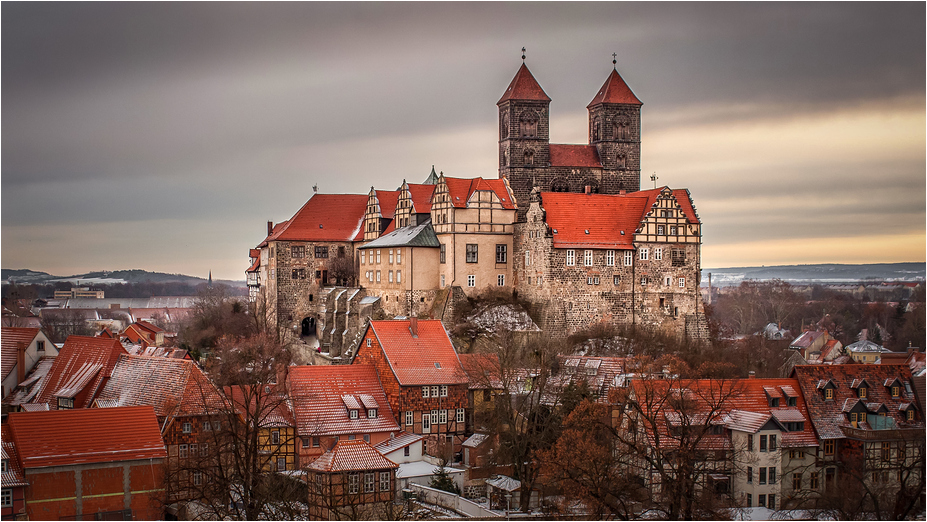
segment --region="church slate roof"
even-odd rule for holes
[[[545,101],[549,103],[550,99],[546,94],[528,69],[526,65],[523,63],[503,95],[497,103],[497,105],[505,101],[510,100]]]
[[[605,82],[587,108],[603,103],[629,104],[642,105],[642,103],[633,93],[619,74],[615,68]]]

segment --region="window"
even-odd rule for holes
[[[306,277],[306,270],[303,268],[295,268],[297,269],[293,269],[291,275],[291,279],[305,279]]]
[[[639,256],[640,260],[648,260],[649,258],[649,252],[648,248],[640,248],[639,251]]]
[[[746,476],[746,480],[748,484],[752,484],[753,482],[753,467],[749,466],[747,468]]]
[[[593,251],[591,250],[585,250],[584,253],[584,266],[592,266],[593,264]]]
[[[670,226],[669,231],[670,229],[669,235],[673,236],[677,235],[677,227],[675,226]]]
[[[684,288],[685,286],[685,279],[684,277],[680,277],[678,280],[678,284],[679,288]]]
[[[614,275],[613,278],[613,285],[618,286],[620,283],[620,276],[618,275]]]
[[[458,408],[456,414],[456,422],[461,423],[465,422],[465,409],[461,408]]]
[[[74,398],[59,397],[57,400],[58,409],[73,409],[74,402]]]
[[[654,259],[657,260],[662,260],[662,248],[655,248],[654,251]]]
[[[575,266],[575,250],[567,250],[566,253],[566,266]]]
[[[914,410],[912,409],[910,409],[906,411],[906,420],[911,421],[913,421],[915,416],[914,415]]]
[[[769,484],[776,484],[777,474],[777,469],[774,467],[770,467],[768,472],[769,478]]]
[[[193,473],[193,484],[196,486],[201,486],[202,484],[202,471],[196,469]]]
[[[366,256],[366,251],[364,250],[361,251],[360,262],[361,264],[365,264]]]
[[[624,257],[624,265],[627,266],[632,266],[633,262],[633,252],[629,250],[625,252]]]
[[[833,400],[833,389],[828,388],[824,390],[824,396],[825,400]]]
[[[277,460],[277,471],[285,471],[286,469],[286,461],[285,457],[278,457]]]
[[[402,271],[398,270],[396,272],[396,281],[397,283],[401,283],[401,272]]]
[[[507,245],[503,244],[496,244],[496,263],[507,263]]]
[[[394,261],[393,255],[393,251],[391,248],[388,252],[388,259],[390,264],[393,264],[393,259]]]
[[[202,444],[200,447],[200,457],[204,457],[208,455],[208,444]]]
[[[758,507],[766,507],[766,495],[761,493],[758,497]]]
[[[773,434],[769,436],[769,451],[776,451],[777,449],[777,435]]]
[[[179,445],[179,457],[182,458],[187,458],[188,456],[188,445],[186,444],[183,444]]]
[[[750,493],[746,494],[746,507],[753,507],[752,504],[752,494],[748,494]]]
[[[445,244],[441,244],[439,250],[439,262],[442,264],[446,263],[446,246]]]
[[[767,450],[767,439],[768,439],[767,435],[760,435],[759,440],[759,451],[764,452],[768,451]]]
[[[315,258],[328,258],[328,247],[326,246],[315,246]]]
[[[309,448],[311,444],[311,438],[309,437],[301,437],[301,447],[304,448]]]
[[[867,398],[867,391],[868,391],[866,387],[862,386],[858,388],[858,394],[859,398]]]
[[[647,280],[647,276],[645,275],[643,276],[641,276],[640,283],[643,286],[647,285],[648,281]]]
[[[441,385],[440,388],[440,396],[443,397],[447,397],[448,395],[448,385]]]
[[[349,410],[349,418],[352,419],[358,419],[358,410],[354,409],[350,409],[352,410]]]
[[[348,473],[348,494],[357,494],[359,490],[359,478],[358,473]]]
[[[405,423],[408,427],[409,426],[413,425],[414,420],[413,413],[412,411],[408,411],[406,412],[405,413]]]
[[[376,250],[376,263],[379,264],[381,259],[381,252],[380,250]]]
[[[319,447],[320,447],[320,437],[312,437],[312,447],[316,448]]]
[[[392,283],[393,281],[393,271],[388,271],[388,282]]]
[[[434,397],[439,397],[439,386],[431,386],[431,396]]]
[[[423,411],[422,414],[422,427],[423,431],[428,430],[430,430],[431,420],[430,414],[427,412]],[[424,446],[424,441],[423,444]]]
[[[368,434],[364,434],[363,436],[363,440],[368,443],[370,442],[370,435]]]
[[[478,244],[466,244],[466,263],[478,263]]]
[[[504,274],[500,274],[498,275],[497,276],[497,286],[501,287],[505,286],[505,276]]]
[[[422,396],[423,398],[427,398],[431,395],[429,393],[430,387],[428,386],[423,386],[422,389]]]
[[[368,409],[367,412],[367,418],[377,418],[377,409]]]
[[[45,342],[43,341],[37,341],[37,351],[42,352],[46,351],[45,350]]]
[[[375,276],[376,282],[380,282],[381,280],[381,271],[379,270],[377,270]]]
[[[791,407],[797,406],[797,398],[795,397],[788,397],[787,401],[787,405]]]
[[[438,423],[441,424],[446,424],[448,415],[447,416],[447,411],[446,409],[443,409],[439,410],[439,416]]]
[[[305,257],[305,246],[291,246],[291,257],[296,258],[301,258]]]
[[[607,250],[606,253],[606,266],[614,266],[615,262],[615,251],[613,250]]]
[[[280,442],[280,434],[279,430],[273,430],[271,433],[272,444],[279,444]]]
[[[754,436],[750,433],[747,437],[747,451],[754,451]]]
[[[380,472],[379,477],[380,477],[379,481],[380,485],[379,487],[380,491],[388,491],[390,486],[390,472]]]
[[[810,489],[814,490],[818,490],[819,477],[817,472],[813,471],[811,472],[809,479],[809,485]]]
[[[804,457],[804,451],[800,450],[790,450],[789,453],[789,458],[792,459],[803,459]]]
[[[767,482],[767,468],[763,467],[759,467],[759,484],[766,484]]]
[[[891,387],[891,396],[895,398],[899,397],[900,395],[900,388],[901,387],[896,384]]]
[[[824,454],[827,455],[833,455],[835,452],[835,440],[831,439],[829,440],[825,440],[824,443]]]
[[[467,278],[467,286],[470,287],[475,287],[476,285],[476,280],[475,275],[468,275]]]
[[[889,461],[891,454],[891,442],[881,442],[881,459],[884,461]]]
[[[792,488],[794,491],[798,491],[801,489],[802,479],[802,473],[797,472],[792,474]]]
[[[684,267],[686,262],[685,250],[679,249],[673,249],[671,254],[672,256],[672,267]]]
[[[531,260],[530,251],[526,251],[525,254],[525,267],[530,266],[531,262]]]
[[[600,284],[600,280],[599,276],[589,276],[591,277],[587,277],[587,284],[590,285],[598,285]]]
[[[397,249],[396,252],[396,264],[401,264],[402,249]]]
[[[437,424],[438,424],[439,415],[437,409],[433,410],[431,410],[430,419],[432,425]]]
[[[410,447],[405,445],[403,454],[407,457],[410,456]]]
[[[182,429],[183,433],[187,434],[192,433],[192,424],[189,422],[184,422],[182,425]]]
[[[369,338],[369,336],[366,340],[366,345],[367,347],[371,347],[372,345],[372,338]]]
[[[657,225],[657,234],[660,235],[665,235],[665,225]]]
[[[774,494],[769,494],[768,497],[768,502],[767,507],[772,510],[776,510],[776,495]]]

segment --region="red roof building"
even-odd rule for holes
[[[51,409],[67,409],[88,408],[106,383],[120,355],[127,354],[119,340],[102,338],[78,336],[72,336],[67,338],[35,398],[32,403],[48,403]]]
[[[154,520],[163,518],[164,492],[162,463],[167,454],[152,407],[121,408],[21,413],[10,413],[8,422],[11,440],[19,455],[19,464],[29,485],[25,490],[25,511],[30,520],[71,519],[85,517],[109,518],[117,515],[126,519]]]
[[[310,518],[319,520],[364,519],[387,519],[386,505],[394,501],[396,493],[396,471],[399,466],[382,455],[368,443],[362,440],[344,440],[307,466],[308,477]]]
[[[25,489],[29,484],[25,479],[25,474],[22,468],[20,457],[13,442],[12,434],[9,428],[9,424],[2,424],[2,454],[3,468],[1,473],[2,481],[2,520],[17,519],[25,516]]]
[[[374,367],[365,365],[299,366],[290,368],[288,375],[288,394],[293,406],[300,464],[304,466],[335,446],[340,441],[363,440],[375,445],[389,439],[391,435],[400,431]]]
[[[0,346],[2,350],[0,374],[2,378],[2,397],[5,398],[12,392],[15,387],[25,380],[26,376],[35,366],[42,357],[55,357],[58,353],[57,346],[38,328],[3,327],[0,336]]]
[[[148,346],[163,346],[165,339],[165,331],[158,326],[144,321],[137,321],[127,327],[123,334],[130,342],[137,344],[144,344]]]
[[[413,320],[371,321],[356,351],[353,365],[370,365],[375,367],[392,410],[406,431],[427,436],[426,452],[434,455],[440,452],[459,451],[467,431],[466,416],[469,381],[443,324],[436,320]]]

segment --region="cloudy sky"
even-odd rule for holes
[[[141,269],[243,280],[248,250],[263,239],[267,221],[287,220],[311,195],[315,183],[324,192],[366,193],[371,186],[394,190],[402,181],[421,182],[433,166],[451,177],[497,177],[496,103],[520,65],[521,46],[527,47],[527,64],[551,99],[551,141],[557,143],[586,143],[586,106],[611,71],[612,52],[618,53],[618,69],[643,103],[642,187],[656,171],[659,184],[690,189],[704,226],[703,267],[719,267],[828,262],[853,263],[925,261],[925,3],[451,3],[2,3],[2,266],[68,275],[96,269]]]

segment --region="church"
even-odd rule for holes
[[[589,144],[550,144],[550,98],[523,62],[498,102],[499,162],[498,177],[456,178],[432,171],[422,184],[403,182],[395,191],[372,188],[365,194],[316,194],[289,220],[276,224],[268,222],[267,237],[250,253],[252,262],[246,273],[252,301],[263,300],[274,324],[296,336],[318,336],[321,352],[336,358],[353,346],[367,318],[374,315],[431,317],[450,322],[457,302],[488,292],[513,293],[532,304],[540,328],[558,336],[582,331],[603,322],[619,325],[640,325],[695,339],[707,338],[707,324],[699,290],[701,224],[688,190],[659,187],[640,191],[641,103],[614,67],[587,107]]]

